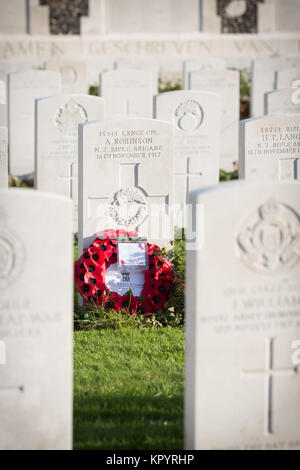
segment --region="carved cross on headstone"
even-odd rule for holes
[[[98,217],[103,215],[103,204],[108,204],[108,215],[118,227],[124,228],[133,229],[143,224],[150,214],[150,205],[152,214],[157,206],[164,208],[162,212],[166,213],[167,195],[161,194],[156,195],[152,194],[147,194],[139,185],[139,163],[121,163],[119,166],[119,186],[111,197],[98,197],[92,194],[89,198],[89,217]]]
[[[187,158],[187,163],[186,172],[183,173],[177,172],[175,174],[176,177],[180,177],[185,179],[185,190],[186,198],[186,202],[187,204],[189,199],[190,185],[190,177],[196,176],[197,177],[201,176],[203,174],[200,172],[193,172],[190,170],[190,166],[191,162],[190,163],[190,158]]]
[[[293,180],[300,181],[300,158],[282,158],[279,160],[280,170],[280,180]]]
[[[126,117],[137,117],[139,114],[135,112],[131,112],[130,107],[130,101],[127,99],[125,102],[125,113]]]
[[[77,170],[77,162],[71,162],[69,163],[68,164],[68,168],[67,175],[61,175],[59,178],[66,181],[68,185],[68,194],[70,198],[74,198],[75,196],[75,189],[78,183],[78,177],[75,173],[75,166]]]
[[[89,12],[89,0],[40,0],[40,6],[49,5],[49,25],[51,34],[80,34],[80,20],[81,16],[87,16]]]
[[[265,369],[249,370],[241,370],[241,378],[255,379],[256,378],[264,378],[265,385],[264,386],[264,434],[267,435],[273,434],[273,409],[272,405],[273,401],[273,385],[274,377],[295,376],[297,373],[297,367],[274,369],[273,364],[274,351],[273,350],[274,342],[274,338],[265,338]]]

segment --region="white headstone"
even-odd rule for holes
[[[8,186],[8,141],[7,128],[2,126],[0,126],[0,188],[7,188]]]
[[[222,58],[208,57],[203,57],[201,58],[197,58],[184,61],[183,66],[184,88],[187,89],[189,88],[189,76],[190,72],[196,71],[219,70],[226,70],[226,60]]]
[[[0,79],[0,125],[2,126],[6,126],[7,124],[7,105],[6,88],[6,84],[5,80],[1,80],[1,76]]]
[[[239,130],[240,108],[239,72],[230,70],[213,70],[211,71],[194,71],[189,74],[190,82],[190,88],[194,90],[208,91],[218,93],[221,98],[221,140],[220,163],[221,169],[232,172],[238,160],[238,138]]]
[[[293,115],[272,115],[241,121],[240,136],[240,151],[239,170],[241,179],[246,179],[267,178],[277,180],[296,180],[300,181],[300,115],[295,114]]]
[[[275,71],[275,88],[277,89],[290,88],[288,87],[300,86],[300,68],[290,68],[292,69],[285,70],[281,70]]]
[[[175,181],[174,200],[176,204],[189,204],[189,192],[209,184],[217,184],[219,180],[220,158],[220,127],[221,109],[219,96],[213,93],[196,91],[174,91],[160,94],[155,97],[155,118],[170,121],[174,125],[175,131],[174,145],[175,149],[174,172]]]
[[[143,70],[150,71],[153,76],[153,93],[154,95],[158,93],[158,82],[159,68],[158,63],[153,62],[149,60],[145,60],[137,58],[124,58],[116,61],[115,64],[116,69],[128,69]]]
[[[86,247],[105,229],[114,229],[137,230],[139,236],[165,246],[173,237],[173,230],[170,213],[172,208],[173,198],[173,129],[170,123],[149,119],[124,118],[124,119],[106,120],[79,125],[79,252]]]
[[[250,450],[258,449],[300,449],[300,370],[292,360],[292,343],[300,338],[299,305],[300,253],[299,249],[300,229],[300,185],[296,183],[264,182],[237,182],[222,184],[207,191],[193,193],[192,198],[193,203],[204,207],[203,247],[194,251],[187,251],[186,340],[185,427],[185,448],[190,450],[219,449]]]
[[[10,172],[15,175],[21,176],[31,174],[34,170],[34,100],[37,98],[54,95],[61,92],[61,76],[58,72],[35,70],[29,70],[10,74],[8,78],[8,102],[9,108],[8,115]]]
[[[87,78],[87,67],[85,61],[63,61],[57,62],[49,61],[46,65],[47,70],[55,71],[61,73],[62,85],[62,93],[80,93],[84,94],[89,92],[89,86]]]
[[[0,449],[15,450],[49,450],[70,449],[72,445],[72,353],[73,295],[72,270],[73,242],[71,230],[71,202],[64,198],[21,189],[0,190],[0,250],[1,254],[0,283],[1,298],[0,305],[0,337],[6,346],[6,365],[0,365]]]
[[[300,114],[300,88],[284,88],[286,89],[275,90],[265,93],[265,103],[264,114]]]
[[[153,111],[153,79],[152,72],[141,70],[128,70],[123,69],[100,73],[99,95],[105,100],[105,112],[107,118],[132,117],[140,117],[151,118]]]
[[[100,59],[99,58],[92,60],[88,60],[86,61],[87,73],[87,81],[89,86],[93,86],[98,87],[99,85],[99,75],[100,73],[109,71],[114,69],[115,67],[115,62],[113,59],[105,58]],[[81,17],[82,19],[85,17]]]
[[[78,232],[78,124],[84,122],[100,119],[104,117],[104,102],[102,98],[87,95],[71,94],[65,94],[44,98],[36,100],[36,133],[35,137],[36,145],[36,150],[35,187],[40,190],[67,196],[72,198],[74,202],[74,232]]]
[[[269,91],[275,89],[275,71],[293,68],[300,66],[300,58],[285,58],[263,57],[258,57],[252,63],[251,105],[251,113],[252,117],[258,117],[263,114],[264,104],[264,93]]]

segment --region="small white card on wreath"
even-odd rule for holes
[[[125,267],[125,266],[133,268],[140,268],[144,269],[144,270],[148,268],[148,263],[147,242],[118,242],[118,264],[119,268]]]

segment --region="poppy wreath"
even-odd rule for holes
[[[125,310],[134,315],[140,314],[147,316],[163,309],[168,300],[171,287],[174,279],[172,263],[167,259],[159,256],[159,246],[147,243],[148,247],[148,254],[149,270],[145,271],[143,288],[140,297],[134,296],[130,293],[122,296],[109,290],[105,283],[106,271],[109,267],[117,262],[117,242],[122,240],[133,241],[138,241],[135,233],[121,230],[106,230],[102,238],[98,238],[91,244],[89,248],[83,250],[83,254],[75,263],[75,283],[78,291],[86,302],[93,302],[103,307],[108,310],[113,309],[119,311]]]

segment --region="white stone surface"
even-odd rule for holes
[[[300,86],[300,68],[298,67],[293,69],[293,68],[285,70],[281,70],[275,71],[275,88],[278,89],[287,88],[296,86]]]
[[[104,118],[104,102],[102,98],[93,96],[74,94],[63,94],[46,98],[41,98],[36,101],[36,112],[35,117],[36,121],[35,134],[36,149],[35,162],[35,185],[36,189],[67,196],[73,199],[74,205],[74,213],[73,218],[74,226],[73,231],[78,232],[78,124],[84,122],[97,120]]]
[[[99,75],[100,73],[109,71],[114,69],[115,67],[115,61],[112,59],[101,59],[97,58],[96,60],[87,60],[86,64],[87,70],[87,81],[89,86],[99,86]]]
[[[0,449],[15,450],[47,450],[70,449],[72,445],[72,360],[73,302],[73,284],[72,276],[73,248],[71,202],[66,199],[29,190],[10,189],[0,191],[0,250],[1,254],[0,283],[1,298],[0,307],[0,337],[6,346],[6,365],[0,365]]]
[[[9,74],[8,81],[8,104],[9,108],[8,112],[9,134],[9,166],[11,174],[20,176],[31,174],[34,170],[34,99],[54,95],[61,92],[61,76],[58,72],[35,70],[28,70],[26,71]]]
[[[300,57],[291,58],[269,57],[259,57],[252,61],[252,68],[251,72],[252,76],[251,97],[251,117],[258,117],[263,114],[264,106],[264,93],[268,92],[275,89],[275,73],[277,70],[281,70],[299,67],[300,65]],[[286,51],[286,57],[293,52]]]
[[[185,0],[183,3],[182,0],[152,0],[150,5],[148,0],[110,0],[106,5],[106,31],[110,33],[131,33],[135,32],[146,33],[159,32],[163,33],[172,32],[180,33],[185,32],[195,32],[200,31],[200,6],[198,0]]]
[[[159,68],[158,63],[149,60],[145,60],[138,58],[120,58],[115,63],[115,67],[118,71],[118,69],[129,69],[142,70],[151,71],[153,78],[153,93],[154,95],[158,93],[158,80]]]
[[[221,131],[220,127],[221,115],[220,97],[216,94],[190,90],[188,91],[176,91],[159,94],[155,98],[155,118],[162,120],[169,121],[174,125],[175,133],[174,145],[175,149],[174,172],[174,199],[176,204],[189,204],[189,192],[207,185],[217,184],[219,180],[220,158],[220,143]]]
[[[40,0],[29,0],[29,17],[30,15],[29,25],[30,33],[31,35],[50,34],[49,27],[49,18],[50,14],[48,5],[40,5]]]
[[[300,369],[292,361],[292,343],[300,337],[300,315],[298,301],[300,290],[300,256],[299,247],[300,225],[300,185],[296,183],[264,182],[236,182],[222,184],[207,191],[194,193],[192,199],[194,204],[202,204],[204,208],[204,220],[203,229],[204,243],[201,249],[187,252],[186,334],[185,429],[185,448],[190,450],[197,449],[300,449]]]
[[[55,61],[47,62],[46,67],[47,70],[54,71],[61,73],[62,87],[62,93],[80,93],[84,94],[89,92],[89,86],[87,76],[87,64],[83,61]]]
[[[27,13],[26,0],[10,0],[8,1],[1,1],[0,10],[0,30],[1,34],[25,34],[27,31]]]
[[[2,126],[6,126],[7,124],[7,101],[6,82],[3,76],[0,71],[0,125]]]
[[[220,168],[226,171],[232,171],[236,166],[238,159],[238,139],[239,131],[240,105],[239,72],[230,70],[212,70],[210,71],[194,71],[189,74],[190,81],[189,85],[192,90],[197,90],[213,92],[219,94],[221,99],[221,121]]]
[[[100,73],[99,94],[105,101],[105,113],[107,118],[132,117],[138,117],[151,118],[153,114],[153,83],[152,72],[141,70],[129,70],[122,69]]]
[[[7,188],[8,186],[8,141],[7,128],[2,126],[0,126],[0,188]]]
[[[184,88],[187,89],[189,88],[189,74],[194,71],[221,70],[226,70],[226,61],[224,58],[212,57],[200,57],[193,59],[183,61],[183,74]]]
[[[171,123],[150,119],[127,118],[123,119],[106,120],[79,125],[79,253],[86,247],[105,229],[122,229],[133,230],[137,229],[138,235],[161,245],[167,245],[173,237],[173,227],[170,213],[173,201],[173,127]]]
[[[265,103],[264,114],[300,114],[300,88],[283,88],[285,89],[275,90],[265,93]]]
[[[259,178],[279,180],[293,180],[300,181],[300,114],[272,115],[241,121],[240,134],[240,149],[239,172],[241,179],[255,179]]]
[[[95,61],[99,60],[118,59],[120,55],[133,58],[137,57],[157,61],[173,61],[192,59],[203,57],[237,58],[252,60],[258,57],[268,58],[275,57],[294,57],[299,56],[299,46],[300,32],[280,34],[272,33],[262,35],[234,34],[230,35],[199,33],[180,34],[176,33],[134,34],[120,34],[97,36],[63,35],[36,36],[26,35],[0,35],[0,61],[13,62],[23,61],[56,60],[80,60],[84,59]]]

